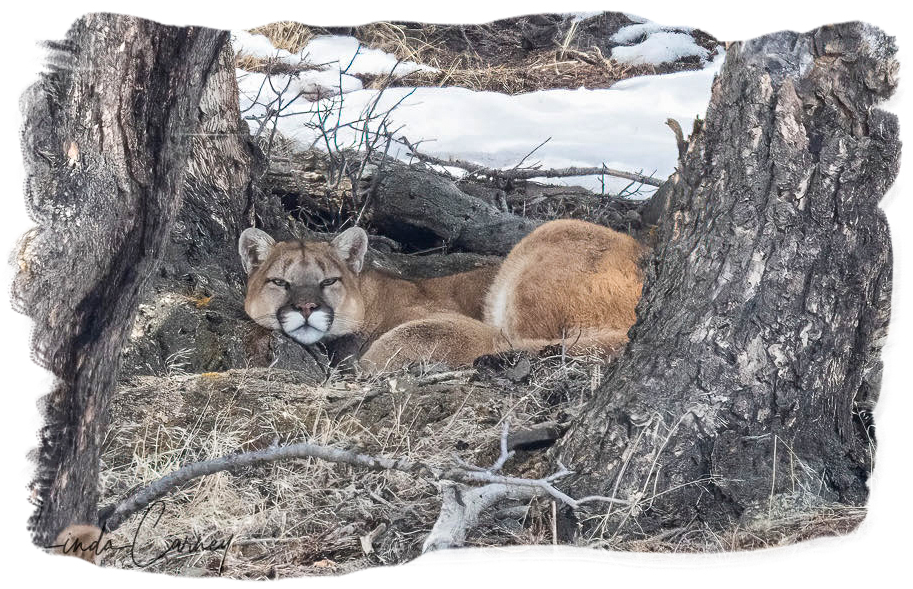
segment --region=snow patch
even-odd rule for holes
[[[650,35],[658,32],[667,31],[689,33],[694,29],[687,27],[676,27],[672,29],[654,22],[648,21],[623,27],[610,38],[613,43],[626,44],[634,42],[646,35]]]
[[[617,61],[631,65],[659,65],[665,63],[673,63],[678,60],[686,57],[697,56],[703,61],[709,57],[710,51],[696,44],[692,36],[684,33],[670,32],[657,32],[649,35],[645,41],[632,46],[618,46],[613,48],[611,56]]]
[[[698,56],[703,62],[709,58],[710,52],[696,43],[692,35],[694,29],[690,27],[671,27],[641,19],[638,23],[622,27],[611,37],[611,41],[620,45],[613,48],[611,57],[620,62],[632,65],[657,65],[674,62],[685,57]],[[632,20],[636,17],[628,16]]]
[[[231,32],[231,39],[233,50],[237,53],[263,59],[272,58],[276,58],[282,61],[287,61],[296,57],[288,51],[275,48],[266,36],[257,34],[255,35],[243,30],[236,30]]]
[[[251,104],[255,99],[262,104],[268,104],[280,94],[284,97],[281,104],[273,104],[278,108],[300,93],[307,101],[315,101],[319,98],[344,94],[363,89],[362,81],[355,76],[363,74],[380,75],[394,74],[400,76],[419,70],[437,70],[428,66],[411,62],[401,62],[394,56],[383,51],[364,47],[355,37],[327,35],[314,37],[298,54],[275,48],[266,36],[252,34],[242,30],[232,31],[232,44],[236,53],[262,59],[272,59],[294,66],[308,65],[312,67],[292,75],[272,75],[267,84],[266,75],[237,71],[242,106],[246,98]]]
[[[399,75],[404,75],[417,71],[437,71],[435,68],[409,61],[398,63],[398,58],[381,50],[368,48],[362,45],[356,38],[349,36],[319,36],[312,39],[301,52],[313,63],[322,64],[330,64],[343,70],[348,74],[367,74],[380,75],[394,72]]]

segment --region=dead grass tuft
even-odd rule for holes
[[[353,33],[364,45],[393,54],[399,58],[431,66],[440,71],[416,71],[395,80],[396,86],[457,86],[479,91],[492,91],[514,94],[553,88],[606,88],[621,80],[636,76],[699,68],[701,62],[685,60],[662,66],[661,71],[652,65],[630,66],[606,58],[598,46],[590,46],[592,35],[582,40],[577,22],[571,23],[561,37],[550,46],[527,50],[523,48],[523,40],[515,18],[484,25],[439,25],[381,22],[357,27]],[[366,75],[363,80],[368,87],[373,87],[379,82]]]
[[[307,71],[313,71],[322,69],[319,65],[311,63],[303,59],[297,64],[290,63],[274,58],[263,58],[240,53],[235,56],[235,67],[248,72],[281,75],[292,75]]]
[[[420,70],[399,77],[393,81],[393,86],[456,86],[478,91],[494,91],[511,95],[551,88],[604,88],[629,77],[656,73],[654,66],[629,66],[603,57],[596,47],[584,52],[561,47],[550,51],[539,51],[522,60],[513,59],[495,62],[466,51],[453,52],[441,44],[414,36],[404,26],[387,23],[361,27],[358,31],[359,37],[365,44],[394,54],[401,59],[433,66],[439,71]],[[384,76],[360,76],[367,88],[378,88],[386,81]]]
[[[410,28],[401,23],[377,22],[355,28],[355,35],[360,41],[371,48],[378,49],[394,55],[398,58],[405,61],[412,61],[438,68],[446,67],[449,60],[442,58],[445,51],[442,43],[433,39],[440,27],[432,24],[424,25],[420,28]]]
[[[318,34],[313,28],[303,24],[291,21],[279,21],[251,29],[249,32],[253,34],[258,34],[266,36],[276,49],[283,49],[292,53],[297,53],[301,51],[313,37]]]
[[[593,542],[592,546],[607,549],[640,552],[687,553],[707,553],[752,550],[780,547],[815,538],[845,535],[856,529],[865,517],[867,508],[837,504],[824,504],[769,519],[761,526],[736,522],[723,531],[713,529],[702,523],[695,522],[683,527],[667,530],[642,539]]]
[[[513,94],[553,88],[606,88],[621,80],[636,76],[699,68],[700,62],[686,59],[657,68],[653,66],[628,66],[607,58],[593,42],[592,32],[581,35],[578,22],[573,22],[552,45],[529,50],[523,48],[523,40],[518,23],[524,19],[510,19],[484,25],[442,25],[395,22],[377,22],[353,28],[351,33],[365,46],[387,52],[402,60],[431,66],[439,71],[418,71],[396,78],[392,86],[457,86],[479,91],[492,91]],[[289,21],[283,21],[251,29],[252,33],[265,35],[276,47],[298,54],[314,36],[325,34],[350,34],[350,32],[309,26]],[[285,73],[283,66],[248,57],[239,61],[239,67],[248,71]],[[360,76],[367,87],[378,89],[386,76]],[[701,43],[713,50],[716,41],[702,32]]]

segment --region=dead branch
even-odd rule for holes
[[[510,180],[522,180],[536,178],[551,178],[581,176],[604,175],[619,177],[649,185],[658,187],[662,185],[663,181],[646,175],[609,168],[605,166],[591,167],[572,167],[553,169],[544,169],[534,166],[520,168],[502,169],[491,168],[456,158],[443,159],[419,152],[405,137],[400,137],[401,142],[409,149],[411,155],[419,160],[433,165],[455,167],[463,169],[475,176],[485,176],[493,179]]]
[[[679,123],[674,119],[670,118],[666,120],[666,125],[669,126],[675,135],[678,149],[679,158],[682,158],[686,153],[688,145],[683,136],[683,132]]]
[[[240,453],[189,464],[162,477],[143,488],[136,491],[118,504],[109,506],[102,510],[99,517],[101,528],[113,532],[130,517],[170,492],[197,478],[223,471],[228,471],[286,459],[316,458],[330,462],[366,468],[370,470],[392,470],[424,476],[441,483],[444,496],[442,511],[425,550],[456,545],[475,526],[482,511],[500,500],[516,498],[521,499],[547,495],[575,509],[584,503],[597,501],[628,505],[628,500],[593,496],[578,500],[574,499],[557,489],[553,483],[573,473],[560,464],[557,472],[540,479],[528,479],[497,474],[513,453],[507,448],[508,428],[506,424],[501,437],[500,455],[496,462],[488,469],[462,463],[449,469],[403,458],[378,457],[348,450],[304,442],[282,446],[274,445],[262,450]],[[467,492],[466,487],[454,487],[456,483],[485,485]]]
[[[468,533],[477,526],[485,510],[504,500],[527,501],[542,494],[540,490],[532,487],[522,487],[499,484],[490,484],[480,487],[471,488],[461,484],[446,481],[441,485],[442,501],[440,514],[422,547],[422,552],[462,546]]]
[[[584,503],[601,501],[616,504],[631,504],[627,500],[593,496],[575,500],[555,488],[551,483],[573,473],[559,462],[557,472],[542,479],[519,479],[495,475],[515,453],[509,447],[509,423],[505,421],[500,440],[500,453],[494,464],[486,470],[457,460],[462,468],[483,480],[488,479],[493,481],[481,487],[470,487],[451,480],[444,480],[441,485],[442,499],[441,511],[423,546],[423,552],[463,545],[467,534],[477,526],[484,511],[504,500],[528,501],[534,498],[550,496],[575,509]]]
[[[304,442],[282,446],[272,446],[262,450],[239,453],[190,464],[168,474],[135,492],[117,505],[103,510],[101,515],[103,527],[109,531],[117,529],[129,517],[170,492],[197,478],[223,471],[238,469],[285,459],[316,458],[331,462],[363,467],[372,470],[396,470],[404,472],[417,473],[424,471],[434,474],[434,469],[421,463],[366,455],[355,452]]]

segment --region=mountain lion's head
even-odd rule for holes
[[[279,329],[301,344],[312,344],[327,336],[338,336],[356,331],[363,321],[364,303],[359,287],[358,275],[362,268],[368,244],[367,234],[362,228],[349,228],[330,242],[294,240],[277,242],[263,231],[253,228],[246,229],[239,238],[239,253],[248,278],[245,311],[258,324],[271,329]]]

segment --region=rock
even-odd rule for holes
[[[328,361],[320,350],[314,349],[310,354],[304,347],[279,333],[262,328],[244,314],[242,292],[223,283],[216,285],[216,280],[210,275],[208,282],[216,291],[185,290],[178,285],[159,284],[151,300],[140,305],[128,343],[123,353],[122,376],[127,377],[145,375],[163,376],[172,374],[218,372],[239,368],[272,366],[276,368],[302,371],[310,383],[324,379],[324,367]]]
[[[531,363],[528,357],[523,356],[512,366],[505,371],[505,376],[513,382],[520,382],[524,380],[529,376],[531,369]]]
[[[561,430],[558,424],[553,421],[547,421],[528,428],[508,433],[507,445],[509,450],[534,450],[552,445],[561,435]]]

